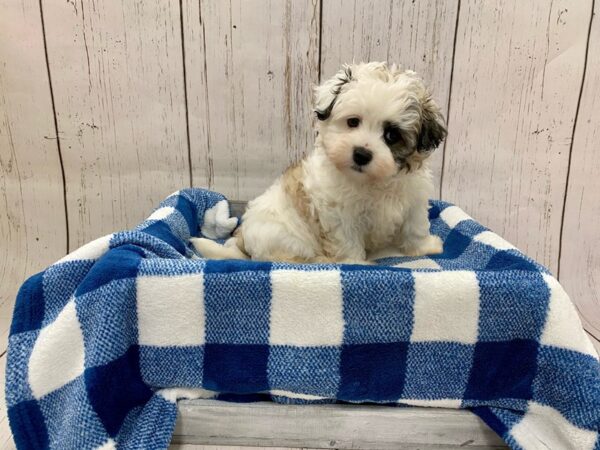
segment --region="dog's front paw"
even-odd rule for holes
[[[425,253],[430,255],[439,254],[443,253],[443,243],[442,239],[438,236],[432,235],[429,236],[428,248]]]
[[[443,242],[440,237],[434,235],[430,235],[421,241],[417,245],[413,247],[408,249],[405,253],[406,256],[414,256],[412,257],[420,256],[440,254],[443,252]]]
[[[203,256],[208,257],[207,255],[215,251],[216,246],[219,246],[219,244],[209,239],[192,237],[190,241],[195,250]]]

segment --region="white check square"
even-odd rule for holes
[[[428,258],[420,258],[414,260],[396,264],[394,267],[400,268],[413,269],[430,269],[441,270],[441,266],[432,259]]]
[[[195,346],[205,344],[204,280],[203,273],[178,276],[143,276],[137,278],[137,304],[139,339],[140,345],[164,346]]]
[[[582,327],[576,327],[572,325],[580,322],[579,317],[574,305],[563,288],[555,278],[547,274],[542,274],[550,292],[550,296],[546,321],[540,340],[541,344],[569,349],[590,355],[598,359],[598,356],[593,345],[586,335]]]
[[[490,231],[483,231],[475,236],[473,240],[491,246],[496,249],[501,250],[516,250],[516,247],[511,244],[498,235]]]
[[[428,341],[442,341],[468,343],[476,343],[478,334],[479,304],[479,285],[475,273],[470,271],[444,271],[440,272],[417,272],[413,274],[415,283],[414,324],[411,338],[411,342]]]
[[[84,373],[84,341],[80,323],[77,316],[75,301],[71,299],[53,322],[41,329],[30,356],[28,366],[28,380],[33,396],[37,399],[62,387]]]
[[[456,206],[451,206],[444,209],[440,214],[440,216],[445,223],[451,228],[453,228],[461,222],[467,220],[472,220],[471,216],[467,214],[460,208]]]
[[[344,326],[342,300],[341,276],[339,270],[315,271],[287,270],[276,270],[271,273],[272,295],[270,337],[270,343],[274,345],[317,346],[333,346],[342,344]]]

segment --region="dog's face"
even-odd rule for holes
[[[344,66],[335,76],[316,88],[315,110],[319,121],[319,141],[327,156],[338,169],[349,176],[362,180],[383,180],[398,174],[404,169],[408,171],[420,166],[423,160],[427,158],[446,136],[444,120],[437,105],[433,100],[420,78],[413,71],[403,71],[393,66],[389,67],[384,63],[361,64]]]

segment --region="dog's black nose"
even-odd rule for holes
[[[353,161],[359,166],[363,166],[368,164],[372,159],[372,152],[363,147],[355,147],[353,153]]]

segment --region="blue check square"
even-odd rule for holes
[[[270,264],[244,261],[219,261],[209,260],[206,265],[204,272],[204,294],[206,321],[206,343],[223,344],[241,343],[248,344],[267,344],[269,340],[269,331],[271,296]]]
[[[410,344],[408,351],[406,377],[404,389],[402,397],[406,399],[461,399],[467,386],[469,373],[464,367],[471,367],[475,345],[447,342],[418,342]]]
[[[146,346],[140,346],[140,363],[143,380],[148,384],[153,386],[170,387],[195,386],[201,386],[203,377],[204,349],[202,346],[170,346],[166,347]]]
[[[473,364],[469,378],[468,385],[464,395],[464,400],[486,400],[513,399],[528,400],[532,398],[532,385],[537,367],[537,354],[538,342],[530,340],[514,340],[510,341],[490,342],[478,342],[475,346]]]
[[[401,397],[404,385],[408,345],[408,342],[348,345],[343,347],[340,366],[341,379],[337,397],[339,400],[354,401],[396,401]]]
[[[341,351],[339,347],[309,347],[281,346],[271,346],[269,357],[268,374],[271,389],[289,391],[297,393],[334,397],[338,389],[339,381],[339,368]]]
[[[205,348],[203,378],[203,388],[210,390],[240,394],[251,393],[269,390],[267,371],[269,352],[269,346],[245,344],[239,345],[217,344],[207,344]]]
[[[547,285],[540,273],[523,271],[519,275],[519,283],[506,283],[507,274],[493,271],[478,271],[477,276],[480,287],[479,341],[500,341],[517,338],[524,339],[539,339],[545,323],[550,293]]]
[[[113,437],[117,435],[125,418],[132,408],[143,405],[152,397],[152,392],[142,379],[139,362],[139,346],[132,346],[120,357],[107,364],[87,369],[84,374],[85,384],[89,401],[95,412],[97,414],[109,435]],[[127,386],[127,390],[119,390],[118,386]]]
[[[40,399],[39,404],[42,414],[46,420],[48,436],[50,443],[57,442],[63,443],[64,448],[78,449],[85,448],[97,448],[104,444],[109,438],[104,425],[99,416],[92,407],[86,394],[86,389],[83,375],[75,379]],[[41,445],[33,445],[29,442],[29,446],[19,446],[19,448],[45,448]],[[77,408],[70,408],[65,405],[77,405]],[[61,416],[61,420],[53,420],[51,418]],[[43,420],[40,424],[36,423],[36,428],[43,424]],[[112,395],[107,393],[109,397]]]
[[[342,277],[345,328],[344,339],[344,344],[366,344],[376,342],[388,342],[409,341],[413,322],[414,286],[414,279],[409,271],[384,271],[370,272],[367,278],[361,270],[343,270]]]

